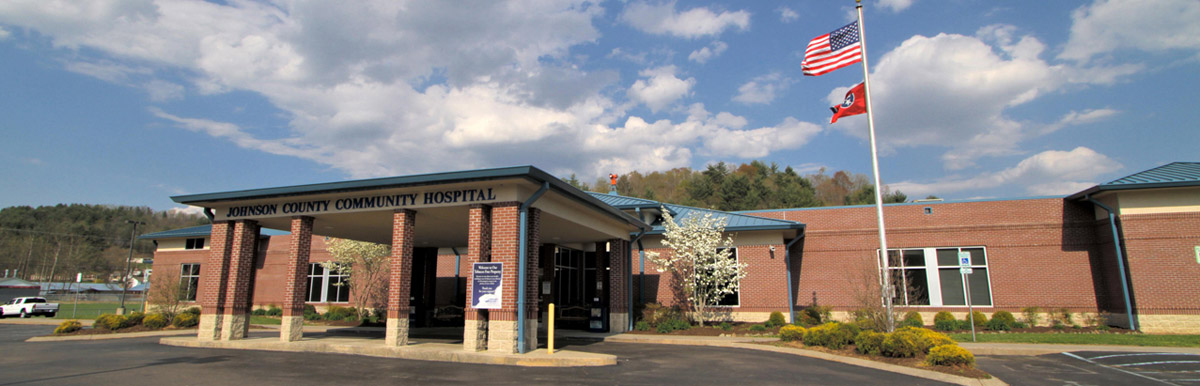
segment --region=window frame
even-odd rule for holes
[[[185,243],[184,250],[202,250],[207,248],[206,238],[185,238]]]
[[[991,280],[990,258],[986,246],[980,245],[921,247],[913,248],[889,248],[889,260],[888,273],[890,278],[893,271],[901,271],[909,269],[921,269],[904,266],[892,266],[890,257],[893,252],[899,253],[899,259],[903,265],[903,251],[921,250],[924,256],[926,280],[927,297],[929,301],[929,305],[913,304],[908,304],[907,293],[892,297],[906,300],[901,304],[896,305],[906,307],[919,307],[958,308],[976,307],[995,308],[994,289]],[[964,299],[964,304],[946,304],[942,284],[941,275],[942,271],[949,271],[960,267],[957,263],[957,258],[955,265],[940,265],[937,259],[937,250],[956,249],[955,253],[975,249],[982,251],[983,264],[977,264],[974,258],[969,266],[975,270],[971,275],[978,275],[983,270],[988,291],[988,304],[971,304],[969,307]],[[965,281],[961,281],[961,274],[954,273],[960,275],[961,289],[961,296],[967,299],[966,291],[971,281],[971,276]],[[876,249],[877,257],[880,250]],[[891,285],[896,288],[893,281]]]
[[[201,275],[201,263],[182,263],[180,266],[180,280],[179,282],[180,292],[178,296],[180,301],[189,302],[193,302],[197,301],[198,287]]]
[[[737,285],[738,289],[732,295],[736,299],[736,303],[731,305],[729,304],[715,304],[709,305],[709,307],[726,308],[739,308],[741,305],[741,298],[740,300],[741,288],[740,281],[739,279]],[[738,248],[737,246],[731,246],[727,248],[718,248],[718,250],[725,249],[732,249],[733,251],[732,256],[735,261],[735,264],[740,264],[740,260]],[[725,299],[721,299],[723,300],[728,299],[730,295],[726,295]]]
[[[338,287],[333,283],[335,278],[341,283],[345,283],[349,275],[343,274],[335,270],[328,269],[320,262],[309,263],[309,268],[305,283],[305,303],[329,303],[344,304],[350,302],[350,289],[348,284],[340,286],[342,288],[333,296],[338,297],[344,293],[346,300],[330,299],[330,286]],[[321,289],[317,300],[313,300],[313,287],[314,279],[320,280]],[[320,273],[314,274],[315,269],[320,268]]]

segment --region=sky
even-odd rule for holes
[[[829,107],[840,103],[848,89],[863,80],[863,66],[853,65],[818,77],[803,76],[800,68],[807,42],[857,19],[853,1],[354,1],[6,0],[0,3],[0,198],[0,206],[78,203],[180,208],[169,196],[480,168],[533,165],[564,178],[573,173],[586,183],[607,175],[760,160],[793,167],[802,174],[841,171],[872,174],[866,114],[844,118],[831,125]],[[1175,161],[1200,161],[1200,91],[1200,0],[1003,1],[967,0],[864,0],[862,6],[882,183],[915,199],[931,195],[949,199],[1006,198],[1070,194],[1110,180]]]

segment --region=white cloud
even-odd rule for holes
[[[149,94],[151,100],[158,102],[168,101],[182,99],[185,89],[182,85],[158,79],[155,79],[143,84],[142,88]]]
[[[739,87],[739,94],[734,97],[733,100],[745,104],[769,104],[777,97],[776,93],[788,87],[792,80],[782,76],[780,73],[776,72],[765,75],[756,77]]]
[[[183,206],[181,207],[176,207],[170,208],[166,211],[171,214],[201,215],[204,215],[204,208],[195,206]]]
[[[793,10],[786,6],[778,8],[777,11],[780,15],[780,20],[784,23],[789,23],[793,21],[798,20],[799,14]]]
[[[668,106],[691,93],[691,89],[696,83],[695,78],[680,79],[675,74],[677,70],[675,66],[665,66],[642,71],[638,74],[649,79],[639,79],[630,87],[627,93],[630,99],[647,105],[652,111],[656,112]]]
[[[946,195],[961,192],[975,192],[1007,186],[1025,186],[1027,193],[1034,195],[1064,195],[1074,193],[1096,184],[1090,180],[1102,175],[1119,170],[1124,166],[1106,156],[1086,147],[1078,147],[1069,151],[1047,151],[1036,154],[1021,161],[1015,166],[997,172],[985,173],[970,177],[950,178],[931,183],[922,183],[907,181],[887,185],[914,197],[923,197],[929,195]]]
[[[879,0],[878,3],[880,7],[887,8],[894,12],[899,12],[911,6],[914,0]]]
[[[1097,0],[1093,4],[1080,7],[1072,13],[1073,22],[1069,39],[1058,58],[1087,63],[1096,56],[1108,54],[1121,50],[1131,50],[1154,53],[1160,53],[1177,50],[1193,53],[1200,51],[1200,4],[1193,0]]]
[[[750,13],[746,11],[725,11],[718,13],[703,7],[694,8],[678,13],[675,8],[675,1],[655,5],[643,2],[635,2],[627,5],[621,14],[620,19],[643,32],[660,35],[670,35],[678,37],[693,38],[718,35],[730,28],[736,28],[740,30],[748,30],[750,23]]]
[[[720,41],[714,41],[713,43],[698,50],[691,52],[688,57],[689,60],[702,64],[715,57],[720,55],[728,48],[727,44]]]
[[[8,39],[11,35],[11,33],[5,29],[4,28],[0,28],[0,41]]]

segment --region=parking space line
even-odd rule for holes
[[[1169,353],[1156,352],[1152,353],[1129,353],[1106,355],[1088,358],[1093,360],[1111,358],[1117,357],[1138,356],[1168,355],[1173,356],[1200,356],[1200,354],[1180,353]]]
[[[1121,372],[1150,380],[1159,382],[1170,385],[1179,386],[1180,385],[1160,379],[1156,378],[1114,367],[1102,364],[1094,361],[1074,354],[1069,352],[1064,352],[1063,355],[1069,356],[1095,365],[1112,369]]]
[[[1121,364],[1115,364],[1110,366],[1122,367],[1129,366],[1150,365],[1167,364],[1195,364],[1200,363],[1200,361],[1154,361],[1150,362],[1144,362]]]

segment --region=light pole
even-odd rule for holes
[[[126,278],[128,277],[131,266],[133,251],[136,234],[136,229],[139,224],[146,224],[143,222],[131,220],[126,220],[126,223],[133,224],[131,232],[131,238],[129,250],[129,254],[127,261],[126,268],[121,278],[122,282],[122,290],[120,298],[120,305],[116,312],[119,315],[124,315],[126,310],[125,307],[125,299],[128,286],[128,281]]]

